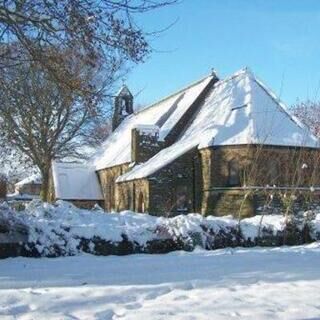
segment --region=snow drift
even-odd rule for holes
[[[5,246],[5,239],[12,243],[15,234],[19,234],[20,229],[27,235],[26,241],[21,241],[21,236],[15,244],[19,249],[17,253],[3,254],[1,256],[16,255],[39,256],[48,256],[75,255],[84,252],[100,255],[107,255],[114,254],[119,255],[143,252],[148,253],[162,253],[177,250],[185,250],[190,251],[198,246],[209,250],[227,247],[260,245],[271,246],[287,244],[300,244],[320,239],[320,212],[306,212],[286,222],[282,215],[275,215],[257,216],[239,221],[230,216],[220,217],[204,217],[198,214],[180,215],[172,218],[158,217],[126,211],[119,213],[107,213],[99,207],[88,210],[80,209],[67,202],[58,201],[54,204],[43,203],[38,200],[34,200],[22,211],[15,211],[5,204],[0,205],[0,248]]]

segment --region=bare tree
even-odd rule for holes
[[[307,100],[305,101],[297,101],[292,107],[293,112],[298,119],[303,123],[310,128],[313,133],[318,137],[320,137],[320,102],[318,101]]]
[[[12,153],[21,155],[39,168],[43,179],[42,198],[47,199],[49,170],[51,159],[67,156],[79,155],[79,147],[85,143],[84,138],[92,137],[92,132],[99,126],[100,130],[97,139],[108,134],[107,125],[102,125],[106,118],[106,113],[101,106],[105,97],[109,95],[110,89],[129,62],[141,63],[150,51],[148,43],[148,35],[135,22],[135,15],[175,3],[178,0],[103,0],[99,1],[83,0],[7,0],[0,2],[0,124],[2,144],[6,143],[6,148]]]
[[[95,96],[88,95],[84,96],[66,86],[58,84],[53,78],[36,63],[31,62],[24,65],[18,65],[5,70],[0,76],[0,128],[3,133],[3,139],[12,149],[26,157],[40,170],[42,177],[42,199],[47,200],[49,174],[51,163],[53,159],[80,155],[84,136],[88,135],[89,125],[99,112],[99,105]],[[92,81],[92,72],[87,72],[87,82]],[[83,73],[84,66],[77,64],[78,72]]]
[[[87,147],[95,148],[100,146],[106,139],[110,134],[112,131],[112,124],[110,119],[107,115],[107,117],[101,116],[103,117],[98,117],[91,122],[90,125],[90,129],[86,131],[89,133],[84,137],[84,142],[89,146]]]
[[[103,0],[99,1],[85,0],[6,0],[0,2],[0,68],[24,62],[26,58],[35,60],[51,73],[53,77],[69,86],[75,84],[69,81],[71,74],[64,56],[57,57],[56,50],[76,49],[78,58],[88,64],[95,64],[99,62],[110,67],[121,65],[123,61],[141,62],[149,51],[149,47],[146,38],[146,34],[135,22],[135,15],[175,3],[178,0]],[[52,51],[47,50],[48,46],[56,49]],[[20,45],[13,46],[16,42]]]

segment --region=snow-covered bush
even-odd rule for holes
[[[0,233],[9,234],[13,230],[23,230],[27,235],[27,240],[24,244],[24,254],[35,256],[49,256],[74,255],[84,252],[100,255],[107,255],[114,254],[118,255],[142,252],[147,253],[163,253],[175,250],[192,250],[196,247],[201,247],[208,250],[227,247],[260,245],[269,246],[282,245],[286,236],[294,237],[287,244],[298,244],[305,241],[304,231],[308,230],[308,237],[312,240],[320,239],[320,213],[311,215],[307,213],[308,217],[288,223],[283,215],[273,215],[257,216],[239,221],[230,216],[220,217],[204,217],[198,214],[180,215],[172,218],[158,217],[126,211],[119,213],[107,213],[99,207],[89,210],[80,209],[67,202],[59,201],[54,204],[43,203],[37,199],[28,204],[24,211],[16,211],[3,203],[0,207]],[[304,229],[307,224],[308,229]]]

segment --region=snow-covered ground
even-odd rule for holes
[[[298,247],[287,247],[268,249],[257,248],[249,249],[227,249],[212,251],[197,250],[191,253],[176,252],[165,255],[135,255],[119,257],[114,256],[102,257],[87,255],[49,259],[12,258],[0,261],[0,319],[101,319],[105,320],[112,319],[215,319],[306,319],[310,320],[320,319],[320,242]]]

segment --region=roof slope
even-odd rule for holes
[[[310,132],[308,128],[301,124],[295,117],[291,115],[283,104],[276,99],[275,95],[260,82],[247,68],[236,73],[229,78],[216,83],[213,89],[204,102],[188,128],[182,134],[178,141],[171,146],[161,151],[145,163],[135,167],[130,171],[118,178],[118,182],[125,181],[147,177],[173,161],[189,150],[196,147],[201,148],[211,146],[228,145],[261,144],[281,146],[299,146],[319,148],[319,141]]]
[[[207,86],[213,78],[212,76],[208,76],[192,85],[183,89],[176,93],[141,111],[127,117],[111,135],[107,139],[98,150],[92,158],[91,163],[95,166],[97,170],[125,163],[131,162],[131,130],[139,125],[157,125],[160,129],[159,134],[161,139],[164,139],[177,122],[180,120],[183,115]]]
[[[16,183],[15,186],[20,186],[28,184],[37,184],[41,185],[42,183],[42,179],[40,174],[34,174]]]
[[[53,183],[54,181],[55,195],[56,199],[69,200],[102,200],[103,198],[100,185],[94,167],[79,163],[68,163],[58,162],[54,161],[52,165]]]

